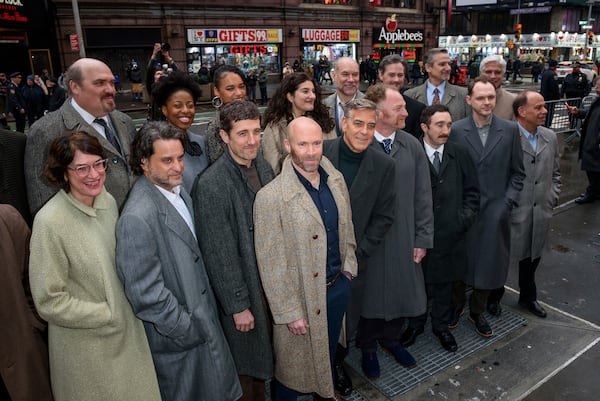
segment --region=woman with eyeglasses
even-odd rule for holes
[[[60,188],[59,192],[48,201],[36,215],[32,231],[29,266],[32,296],[40,316],[48,322],[48,339],[51,382],[55,400],[117,401],[124,400],[161,400],[152,358],[142,322],[136,318],[126,298],[115,268],[115,227],[118,216],[116,200],[104,189],[107,161],[102,147],[96,138],[83,132],[74,132],[58,137],[51,143],[44,173],[49,182]]]

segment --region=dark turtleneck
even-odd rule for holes
[[[353,152],[342,138],[340,141],[340,147],[339,158],[340,156],[339,169],[343,175],[349,191],[355,178],[363,158],[365,152],[357,153]]]

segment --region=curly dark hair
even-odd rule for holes
[[[185,139],[183,132],[165,121],[151,121],[144,124],[136,133],[131,145],[131,149],[129,163],[134,174],[140,176],[144,174],[142,167],[142,160],[150,158],[154,152],[154,142],[159,139],[166,140],[172,139],[180,141],[185,148]]]
[[[166,104],[170,96],[177,91],[184,90],[190,93],[195,104],[201,95],[201,91],[200,87],[191,76],[181,71],[177,70],[158,80],[152,92],[152,98],[157,107],[160,108]]]
[[[77,150],[83,153],[100,156],[102,159],[106,158],[105,151],[97,138],[85,132],[78,131],[63,134],[52,141],[49,147],[49,151],[44,170],[44,175],[51,184],[68,192],[70,191],[70,187],[69,182],[65,178],[68,166],[73,160]]]
[[[306,113],[310,117],[318,123],[324,133],[330,132],[334,128],[335,124],[329,113],[328,107],[322,103],[321,96],[321,91],[314,79],[304,72],[296,72],[288,76],[282,80],[277,90],[271,98],[264,115],[263,124],[263,129],[270,123],[284,119],[289,123],[294,117],[292,113],[292,105],[287,98],[287,94],[293,94],[301,84],[307,81],[311,81],[314,85],[316,98],[313,112]]]

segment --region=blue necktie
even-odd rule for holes
[[[390,154],[391,152],[391,146],[392,140],[388,138],[382,140],[383,147],[386,154]]]

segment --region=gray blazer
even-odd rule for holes
[[[201,252],[194,236],[182,217],[160,191],[145,177],[140,177],[133,187],[117,224],[117,248],[116,253],[117,271],[135,313],[144,323],[158,378],[161,395],[164,400],[214,400],[235,401],[241,396],[241,390],[232,358],[219,321],[216,302],[205,270]],[[181,187],[181,194],[193,218],[190,196]]]
[[[453,121],[457,121],[466,117],[471,114],[471,109],[466,103],[467,89],[459,86],[453,85],[446,81],[444,93],[440,103],[448,107]],[[427,84],[430,80],[426,80],[423,84],[405,91],[403,95],[414,99],[426,105],[429,105],[427,98]]]
[[[27,191],[30,211],[33,216],[58,190],[43,177],[43,172],[47,157],[50,143],[57,137],[67,132],[83,131],[97,138],[104,149],[109,160],[109,166],[107,170],[105,186],[107,190],[115,199],[119,207],[121,207],[134,180],[127,162],[130,151],[130,144],[135,134],[135,127],[133,121],[128,115],[116,110],[108,114],[124,153],[124,157],[114,148],[110,142],[97,132],[95,128],[85,122],[78,112],[73,107],[68,99],[59,110],[50,113],[34,123],[29,132],[25,150],[25,161],[24,165]]]
[[[323,103],[328,107],[330,116],[335,122],[335,130],[338,137],[342,136],[341,120],[339,122],[337,118],[336,107],[336,100],[337,92],[333,93],[323,100]],[[360,99],[364,97],[364,93],[357,90],[356,99]]]
[[[468,265],[467,283],[478,289],[493,289],[502,287],[505,283],[508,271],[510,252],[510,235],[509,218],[511,209],[517,205],[525,176],[520,136],[516,122],[506,120],[493,116],[491,121],[488,138],[484,147],[479,136],[478,130],[472,116],[453,123],[450,140],[458,143],[465,147],[476,166],[480,188],[480,215],[467,233]]]

